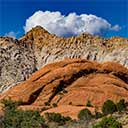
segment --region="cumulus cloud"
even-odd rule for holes
[[[118,25],[113,26],[106,20],[100,17],[98,17],[94,15],[90,14],[91,15],[84,14],[78,15],[75,13],[69,13],[67,16],[63,15],[58,11],[54,12],[46,11],[45,12],[41,11],[38,11],[36,12],[26,20],[26,23],[24,27],[25,32],[27,32],[34,27],[38,25],[42,26],[45,29],[49,32],[53,34],[55,34],[59,36],[63,36],[66,37],[71,36],[78,35],[85,32],[94,35],[103,35],[110,31],[118,31],[120,30],[120,26]]]
[[[118,25],[116,25],[111,28],[113,31],[117,31],[121,30],[121,27]]]
[[[17,34],[18,33],[16,33],[12,31],[10,31],[10,32],[5,34],[5,36],[11,37],[15,39]]]

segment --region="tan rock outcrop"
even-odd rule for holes
[[[123,38],[119,37],[106,38],[102,38],[98,36],[93,36],[89,34],[85,33],[75,37],[66,38],[60,37],[58,37],[52,34],[50,34],[40,26],[37,26],[27,33],[26,35],[19,39],[22,42],[24,42],[24,44],[33,44],[34,46],[34,52],[36,57],[37,63],[37,67],[38,69],[42,67],[44,65],[62,60],[65,58],[80,58],[84,59],[93,60],[100,62],[104,62],[111,61],[117,62],[125,66],[126,67],[128,67],[128,39]]]

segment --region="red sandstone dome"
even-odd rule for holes
[[[40,109],[44,107],[46,107],[46,103],[49,103],[50,105],[48,110],[42,112],[43,115],[46,112],[60,112],[61,114],[71,116],[72,118],[76,118],[78,113],[81,109],[85,108],[88,101],[90,101],[93,106],[93,107],[88,108],[92,111],[96,109],[100,109],[104,102],[105,101],[109,99],[114,100],[112,101],[117,102],[121,99],[126,99],[124,100],[128,101],[128,69],[119,64],[112,62],[108,62],[101,64],[98,63],[93,61],[89,61],[81,59],[65,59],[65,60],[47,65],[42,68],[38,71],[33,74],[29,79],[24,82],[20,84],[15,86],[6,92],[0,95],[0,100],[10,97],[12,100],[21,101],[25,104],[19,107],[25,110],[28,109]],[[58,107],[54,108],[52,104],[57,104]]]

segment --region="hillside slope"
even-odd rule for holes
[[[101,107],[106,100],[110,99],[114,101],[114,102],[118,102],[119,100],[124,99],[128,102],[128,69],[125,68],[119,64],[113,62],[109,62],[101,64],[97,63],[98,62],[84,60],[80,59],[67,59],[62,61],[47,65],[36,72],[26,81],[16,86],[4,93],[0,95],[0,100],[10,97],[13,100],[18,101],[22,101],[23,105],[19,107],[23,109],[23,110],[32,109],[40,109],[45,108],[43,107],[50,108],[45,112],[59,112],[64,115],[67,116],[71,116],[72,118],[76,118],[78,113],[81,109],[85,108],[86,104],[90,101],[93,107],[88,108],[93,112],[96,109],[101,109]],[[54,104],[59,107],[54,108]]]
[[[90,60],[94,60],[98,62],[105,62],[110,61],[117,62],[125,66],[126,67],[128,67],[128,39],[126,39],[119,37],[113,37],[108,39],[104,39],[97,36],[93,36],[88,34],[82,34],[78,36],[69,38],[66,38],[58,37],[49,33],[45,30],[39,26],[37,26],[27,33],[22,37],[18,40],[17,39],[15,40],[11,38],[7,37],[0,37],[0,93],[7,90],[18,83],[19,83],[28,79],[31,74],[38,70],[43,66],[50,63],[56,62],[62,60],[66,58],[78,58]]]

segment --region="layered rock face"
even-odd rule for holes
[[[65,58],[80,58],[84,59],[93,60],[100,62],[104,62],[111,61],[117,62],[125,66],[126,67],[128,67],[128,39],[126,39],[118,37],[114,37],[107,39],[101,38],[97,36],[93,36],[89,34],[82,34],[76,37],[64,38],[55,36],[55,35],[50,34],[39,26],[37,26],[37,27],[33,29],[19,40],[25,43],[27,43],[26,42],[34,45],[34,50],[36,57],[37,63],[37,67],[38,69],[42,67],[44,65],[61,60],[62,60]]]
[[[37,70],[38,70],[43,66],[49,63],[57,62],[66,58],[78,58],[90,60],[94,60],[99,62],[103,62],[112,61],[117,62],[125,66],[126,67],[128,67],[128,39],[121,38],[117,37],[115,37],[108,39],[104,39],[97,36],[92,36],[88,34],[81,34],[80,36],[68,38],[57,37],[57,36],[50,34],[45,30],[38,26],[34,28],[29,32],[18,40],[14,40],[11,38],[4,37],[0,37],[0,93],[6,90],[7,90],[18,83],[27,79],[33,73]]]
[[[121,99],[126,99],[124,100],[128,101],[128,69],[123,67],[122,65],[112,62],[107,62],[102,64],[96,63],[98,62],[84,60],[80,59],[67,59],[62,61],[51,64],[49,64],[45,66],[38,71],[33,74],[28,80],[14,87],[0,96],[0,100],[10,97],[12,100],[19,101],[23,101],[23,105],[19,107],[25,110],[28,109],[41,109],[45,107],[47,107],[46,104],[50,104],[49,109],[41,113],[48,112],[59,112],[65,116],[71,116],[72,118],[76,118],[78,113],[81,109],[85,108],[88,101],[90,101],[93,107],[89,108],[92,112],[96,109],[100,109],[104,102],[109,99],[114,100],[112,101],[117,102]],[[58,107],[54,108],[52,104],[56,104]]]
[[[2,37],[0,39],[0,93],[4,91],[9,89],[12,86],[21,81],[23,81],[27,79],[32,73],[36,71],[36,63],[34,55],[32,50],[19,44],[19,41],[17,40],[13,40],[12,38],[4,37],[6,38]]]

